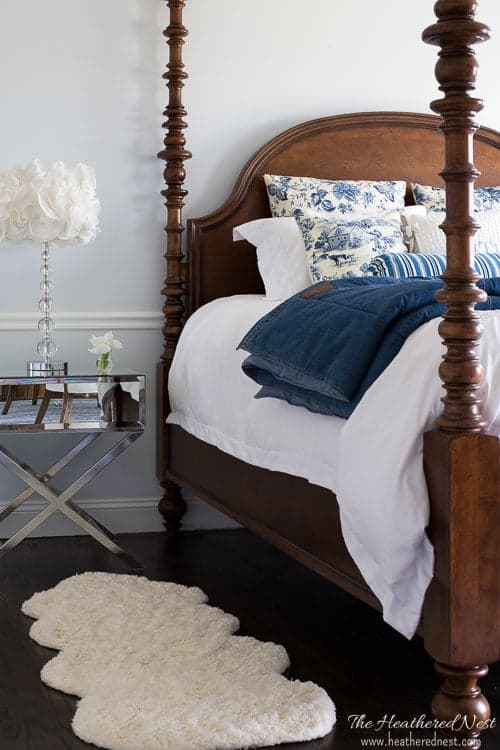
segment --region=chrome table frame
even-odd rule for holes
[[[143,566],[124,550],[120,546],[111,532],[74,502],[74,495],[95,478],[144,433],[144,413],[145,409],[142,378],[142,395],[138,410],[137,422],[129,422],[121,424],[61,425],[62,430],[67,434],[74,432],[83,433],[83,437],[43,474],[39,474],[28,464],[20,459],[0,443],[0,464],[25,483],[28,487],[6,506],[0,510],[0,523],[17,510],[36,493],[47,502],[47,506],[0,546],[0,559],[9,552],[53,515],[59,511],[108,550],[119,557],[135,571],[143,571]],[[111,431],[122,433],[120,439],[65,489],[61,491],[54,486],[52,479],[73,460],[94,443],[101,435]],[[9,427],[11,434],[20,433],[34,433],[24,425]],[[116,382],[120,382],[118,378],[112,378]]]

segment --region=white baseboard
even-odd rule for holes
[[[128,533],[160,532],[164,531],[163,520],[157,509],[159,498],[131,498],[125,499],[82,500],[79,504],[115,534]],[[235,523],[196,498],[188,498],[188,511],[182,527],[186,530],[236,528]],[[1,538],[8,538],[44,508],[45,504],[42,500],[34,499],[29,501],[1,524]],[[79,535],[84,533],[62,514],[56,513],[32,535],[42,537]]]

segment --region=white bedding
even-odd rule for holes
[[[303,477],[316,484],[330,488],[337,484],[336,469],[340,433],[345,423],[343,419],[316,414],[275,399],[253,399],[260,387],[243,374],[240,366],[247,354],[236,350],[244,335],[256,321],[276,306],[280,301],[271,301],[256,295],[242,295],[217,300],[198,310],[188,321],[183,331],[170,374],[169,387],[172,412],[167,421],[180,425],[192,434],[230,454],[254,465]]]
[[[243,295],[216,300],[200,309],[188,320],[180,340],[170,375],[169,386],[172,412],[168,419],[197,437],[248,463],[298,476],[337,493],[345,543],[366,580],[382,604],[386,621],[409,638],[416,631],[426,589],[433,574],[433,549],[425,533],[430,506],[422,466],[422,436],[439,413],[441,390],[437,372],[442,350],[437,332],[438,320],[431,321],[412,334],[396,358],[367,393],[349,420],[316,414],[275,399],[252,399],[259,387],[242,373],[241,364],[246,354],[235,349],[252,325],[279,303],[255,295]],[[500,346],[500,312],[481,313],[484,326],[483,357],[488,377],[485,389],[489,423],[496,422],[500,413]]]

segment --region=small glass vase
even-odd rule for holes
[[[113,361],[109,354],[102,354],[96,362],[97,374],[100,375],[108,375],[112,372],[113,366]]]

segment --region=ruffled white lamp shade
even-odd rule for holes
[[[23,242],[27,241],[40,243],[53,242],[59,245],[76,244],[89,244],[96,236],[99,225],[100,203],[96,196],[96,181],[94,168],[80,162],[72,167],[61,162],[49,163],[36,160],[27,166],[0,173],[0,242]]]
[[[49,258],[49,244],[66,245],[87,244],[95,238],[99,229],[100,204],[96,194],[96,181],[94,168],[80,162],[72,167],[61,162],[47,163],[37,159],[28,165],[0,173],[0,242],[28,242],[43,243],[41,288],[43,296],[39,303],[39,308],[44,317],[39,321],[39,328],[43,336],[37,347],[37,352],[44,362],[38,363],[29,363],[29,367],[40,363],[40,370],[49,373],[60,368],[50,363],[57,347],[52,334],[54,323],[50,316],[55,306],[50,294],[51,288]]]

